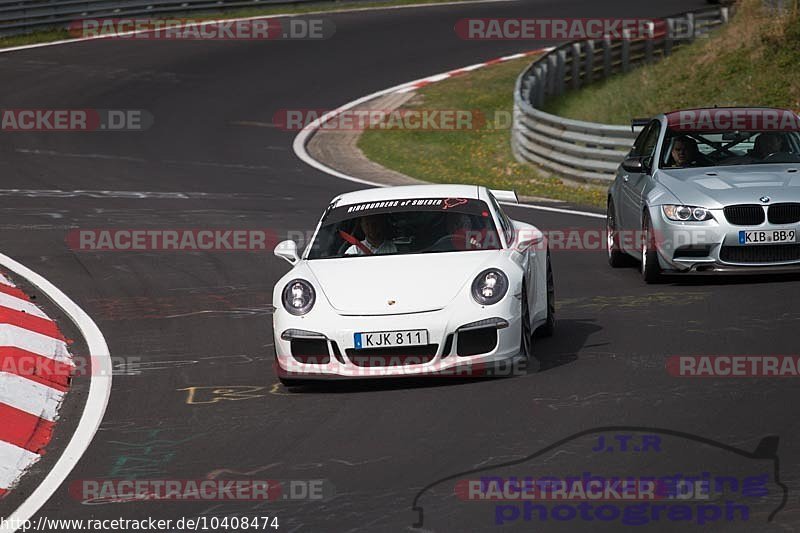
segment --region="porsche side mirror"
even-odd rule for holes
[[[646,168],[641,157],[629,157],[624,160],[622,164],[623,169],[629,172],[640,173],[645,172]]]
[[[522,252],[531,247],[538,247],[544,242],[544,235],[539,229],[526,229],[517,231],[517,239],[514,248],[518,251]]]
[[[297,251],[297,244],[292,240],[286,240],[279,243],[274,250],[275,256],[285,259],[293,265],[300,261]]]

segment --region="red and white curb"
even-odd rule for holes
[[[52,370],[28,376],[17,376],[4,370],[0,377],[0,389],[5,390],[2,404],[17,410],[12,411],[22,423],[7,418],[8,414],[0,414],[0,431],[5,432],[0,447],[0,484],[6,492],[31,465],[37,461],[50,438],[58,407],[69,385],[69,376],[74,367],[67,348],[67,343],[53,322],[4,276],[0,275],[0,292],[7,295],[0,304],[0,352],[5,357],[43,357],[42,362],[50,362]],[[85,404],[75,429],[55,462],[44,477],[18,507],[0,521],[0,532],[14,533],[39,510],[63,483],[86,452],[102,422],[109,400],[112,383],[112,362],[106,341],[101,331],[89,315],[49,280],[8,256],[0,252],[0,267],[25,280],[45,295],[76,325],[91,355],[91,372]]]
[[[33,464],[39,460],[50,440],[60,405],[69,388],[70,377],[75,367],[68,349],[66,340],[55,323],[31,301],[29,297],[4,276],[0,275],[0,499],[6,495]]]
[[[553,46],[505,56],[488,61],[464,67],[411,82],[400,86],[391,92],[402,93],[412,92],[425,86],[483,68],[489,66],[517,59],[549,52],[554,50]]]

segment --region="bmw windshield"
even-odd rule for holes
[[[660,168],[680,168],[783,163],[800,163],[800,118],[790,112],[767,109],[721,109],[677,112],[669,115],[668,127],[660,155]]]

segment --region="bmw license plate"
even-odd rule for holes
[[[397,330],[395,331],[372,332],[354,333],[354,345],[356,349],[361,349],[404,346],[428,345],[428,330]]]
[[[796,242],[796,230],[765,230],[739,231],[739,244],[743,245],[756,244],[791,243]]]

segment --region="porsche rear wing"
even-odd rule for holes
[[[512,190],[490,190],[490,192],[497,200],[501,202],[514,203],[520,203],[516,192]]]

